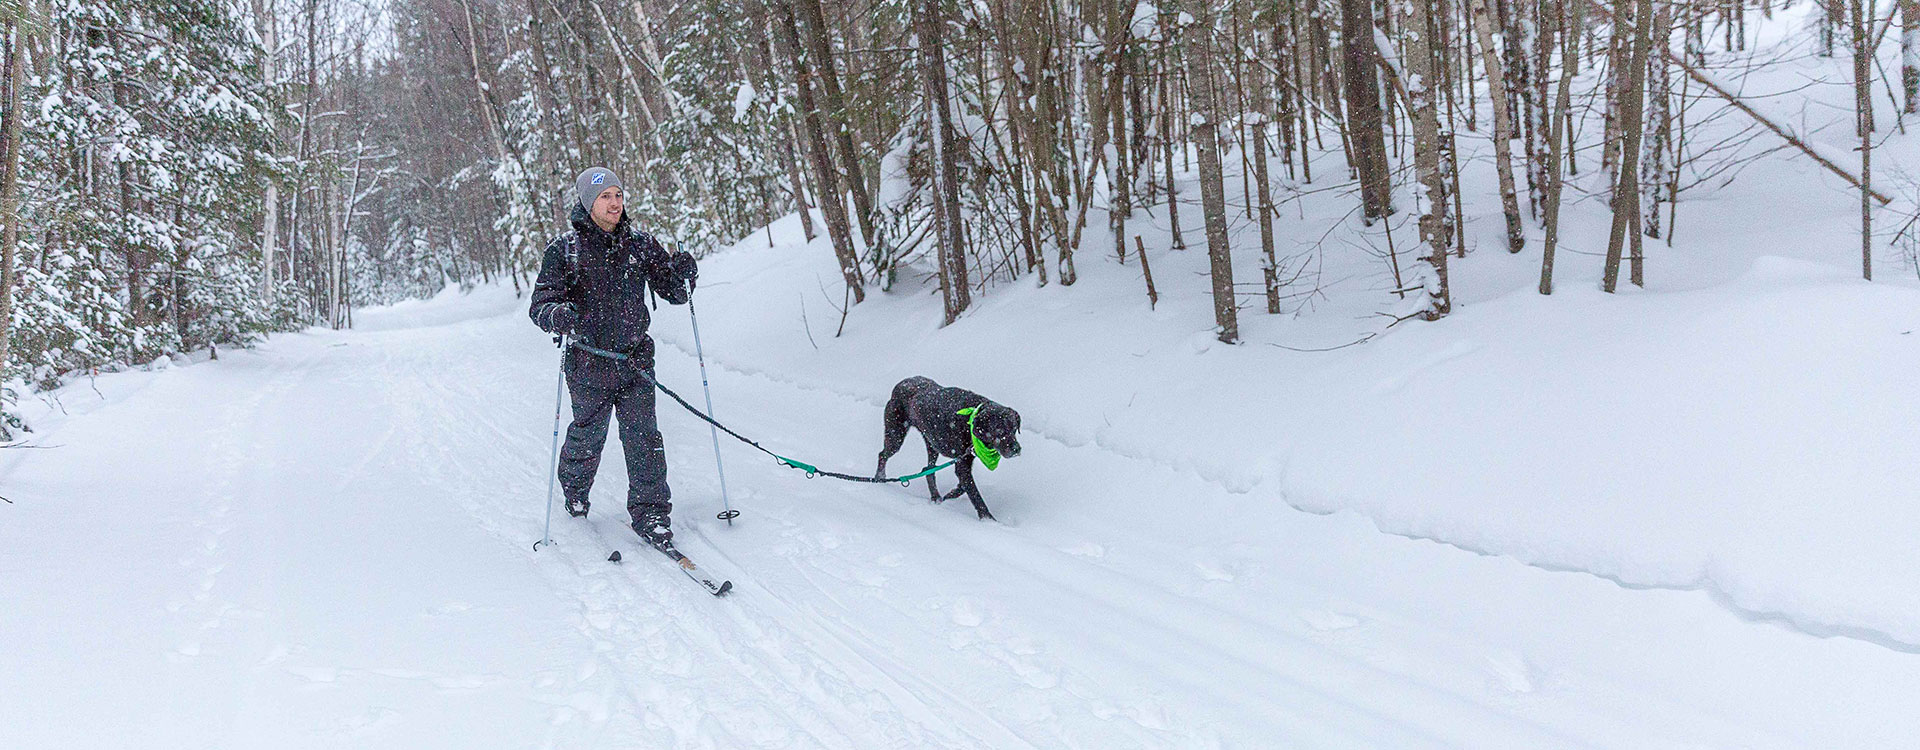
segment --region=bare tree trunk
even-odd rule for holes
[[[1566,23],[1561,25],[1562,55],[1562,73],[1556,88],[1555,108],[1551,116],[1547,193],[1545,211],[1545,233],[1541,276],[1539,292],[1544,295],[1551,295],[1555,247],[1558,236],[1560,208],[1565,174],[1562,162],[1563,144],[1570,135],[1567,127],[1571,105],[1571,83],[1577,68],[1579,38],[1585,0],[1571,0],[1566,3],[1568,17]]]
[[[1528,179],[1531,213],[1537,220],[1544,215],[1545,195],[1549,181],[1548,170],[1558,168],[1548,164],[1548,139],[1552,124],[1553,100],[1550,95],[1549,78],[1556,27],[1564,20],[1559,1],[1553,0],[1534,0],[1536,27],[1531,35],[1534,44],[1532,66],[1533,105],[1528,113],[1530,140],[1528,151]]]
[[[1660,210],[1666,197],[1663,191],[1669,183],[1664,179],[1667,172],[1666,161],[1672,136],[1671,70],[1666,57],[1649,53],[1648,57],[1647,110],[1646,122],[1652,131],[1643,150],[1641,178],[1643,237],[1661,238]],[[1668,48],[1671,31],[1672,5],[1663,2],[1656,6],[1653,18],[1651,44],[1663,49]]]
[[[790,109],[769,114],[769,126],[778,133],[774,140],[778,149],[777,157],[785,167],[790,185],[790,192],[799,215],[805,239],[809,243],[817,236],[811,212],[800,155],[796,151],[795,127]],[[755,64],[763,73],[763,85],[768,92],[779,91],[774,54],[768,41],[772,32],[764,0],[753,0],[747,4],[747,14],[753,28],[758,32],[749,47]]]
[[[1605,74],[1606,79],[1605,127],[1602,140],[1601,167],[1608,171],[1610,183],[1617,179],[1618,154],[1623,124],[1620,111],[1628,70],[1629,46],[1622,28],[1626,15],[1618,10],[1613,10],[1613,26],[1608,36],[1608,61]],[[1616,0],[1621,7],[1630,7],[1638,0]]]
[[[669,184],[695,201],[715,224],[721,223],[712,202],[706,199],[704,191],[697,182],[689,182],[681,176],[677,165],[665,159],[668,149],[662,134],[661,121],[655,114],[651,100],[640,86],[640,77],[629,62],[629,54],[615,29],[613,21],[597,3],[589,3],[595,10],[608,43],[621,67],[622,76],[636,102],[641,118],[641,129],[649,138],[656,156],[661,158]],[[671,108],[672,100],[665,87],[659,84],[657,75],[655,89],[662,92],[663,104]],[[658,62],[643,58],[643,63],[655,66],[652,70],[658,71]],[[646,32],[643,15],[643,40],[650,39],[650,32]]]
[[[262,227],[260,243],[262,257],[261,300],[272,301],[274,285],[274,266],[278,227],[279,196],[277,182],[268,176],[264,189]],[[252,0],[256,27],[262,41],[261,79],[264,86],[271,87],[275,84],[277,55],[277,19],[271,9],[271,0]]]
[[[1121,143],[1112,139],[1112,126],[1109,121],[1114,114],[1115,96],[1123,84],[1120,62],[1130,16],[1123,16],[1116,10],[1110,10],[1100,36],[1105,51],[1086,67],[1082,86],[1091,144],[1083,173],[1076,167],[1068,171],[1083,174],[1076,185],[1077,206],[1069,246],[1077,253],[1092,202],[1090,198],[1094,180],[1104,165],[1109,176],[1109,183],[1120,168],[1118,163],[1108,165],[1108,145]],[[1100,69],[1102,60],[1109,66],[1103,76]],[[1115,160],[1120,157],[1116,145]]]
[[[470,73],[475,86],[476,101],[487,128],[488,136],[496,158],[503,163],[512,163],[517,167],[516,172],[524,174],[524,163],[517,151],[505,138],[501,112],[492,92],[492,85],[486,74],[487,66],[483,64],[480,55],[480,41],[474,25],[470,0],[460,0],[465,22],[465,39],[470,65]],[[531,245],[538,242],[538,227],[521,225],[515,228],[524,241],[518,244],[524,250],[530,250]],[[510,212],[521,218],[519,211],[512,211],[511,206],[521,200],[514,185],[503,186]]]
[[[1839,12],[1839,4],[1848,0],[1815,0],[1816,6],[1821,10],[1818,29],[1820,50],[1818,55],[1829,58],[1832,54],[1836,22]]]
[[[1073,259],[1072,235],[1066,217],[1067,203],[1072,199],[1073,181],[1064,171],[1059,157],[1060,145],[1059,125],[1063,118],[1059,81],[1062,72],[1056,58],[1053,11],[1050,1],[1026,0],[1025,36],[1027,100],[1034,104],[1021,110],[1027,115],[1025,132],[1033,164],[1035,208],[1050,228],[1058,251],[1058,280],[1063,285],[1072,285],[1078,279]]]
[[[1128,143],[1126,97],[1133,53],[1133,40],[1130,24],[1133,5],[1126,2],[1115,2],[1109,9],[1116,19],[1117,33],[1111,43],[1113,70],[1107,93],[1108,119],[1112,133],[1112,159],[1108,170],[1110,199],[1109,218],[1117,258],[1124,264],[1126,252],[1126,226],[1131,214],[1130,184],[1132,177],[1129,161],[1131,150]]]
[[[19,172],[22,127],[21,92],[25,76],[23,70],[26,46],[30,36],[27,23],[18,20],[8,25],[8,50],[0,85],[5,85],[6,109],[4,128],[0,130],[0,151],[4,152],[4,160],[0,162],[0,221],[4,221],[4,229],[0,231],[0,379],[2,379],[9,361],[13,294],[20,219]],[[8,437],[5,426],[0,424],[0,437]]]
[[[1419,221],[1422,237],[1429,254],[1422,259],[1428,264],[1431,275],[1425,286],[1431,305],[1422,315],[1433,321],[1451,312],[1447,276],[1447,244],[1444,233],[1446,191],[1440,163],[1442,135],[1432,82],[1437,80],[1433,70],[1434,56],[1426,30],[1431,28],[1429,0],[1409,0],[1401,6],[1410,105],[1413,122],[1416,169],[1421,183],[1417,203],[1421,216]]]
[[[1390,168],[1387,161],[1382,122],[1381,102],[1376,75],[1378,52],[1375,47],[1371,0],[1343,0],[1343,34],[1342,41],[1346,97],[1347,128],[1360,183],[1364,216],[1368,224],[1392,213]]]
[[[1633,0],[1631,26],[1620,26],[1621,14],[1616,14],[1616,28],[1632,34],[1625,40],[1630,49],[1626,68],[1627,81],[1621,93],[1620,124],[1622,131],[1619,168],[1612,196],[1613,218],[1603,278],[1603,291],[1615,292],[1623,250],[1638,232],[1638,164],[1644,129],[1642,100],[1651,34],[1651,0]],[[1641,286],[1641,279],[1635,278],[1634,283]]]
[[[1037,176],[1029,183],[1030,170],[1026,167],[1028,118],[1024,113],[1028,87],[1015,67],[1021,58],[1016,45],[1021,43],[1012,26],[1016,18],[1006,0],[995,0],[994,10],[996,46],[1000,64],[1000,73],[1005,86],[1004,103],[1008,127],[1011,178],[1018,215],[1019,241],[1028,269],[1036,275],[1036,285],[1045,286],[1049,281],[1045,258],[1038,235],[1039,189]]]
[[[128,301],[131,315],[136,326],[153,322],[153,311],[148,298],[151,291],[149,273],[153,261],[145,248],[137,246],[129,235],[116,238],[126,263]],[[115,162],[120,213],[124,216],[132,216],[135,204],[132,197],[133,177],[128,162]],[[111,86],[115,106],[125,110],[132,110],[138,107],[127,84],[117,80]],[[107,37],[116,55],[121,53],[120,33],[109,33]]]
[[[1282,161],[1287,166],[1288,180],[1295,176],[1294,162],[1294,133],[1299,115],[1295,105],[1296,99],[1290,74],[1294,52],[1287,35],[1290,26],[1283,19],[1291,15],[1284,12],[1275,14],[1274,22],[1270,32],[1270,51],[1277,64],[1275,73],[1278,89],[1277,106],[1279,131],[1278,136]]]
[[[1456,257],[1463,258],[1467,255],[1464,226],[1463,190],[1461,186],[1456,134],[1450,127],[1441,132],[1442,163],[1443,177],[1448,189],[1446,197],[1452,204],[1452,209],[1443,222],[1443,237],[1452,242]]]
[[[1871,95],[1871,69],[1873,50],[1866,33],[1867,3],[1871,0],[1850,0],[1856,108],[1856,130],[1860,140],[1861,168],[1860,200],[1861,204],[1861,237],[1863,278],[1870,281],[1872,277],[1872,227],[1871,162],[1873,125]]]
[[[1261,236],[1263,281],[1269,315],[1280,313],[1279,279],[1272,220],[1275,212],[1272,197],[1266,141],[1267,128],[1272,112],[1272,83],[1263,64],[1255,64],[1253,78],[1255,120],[1251,139],[1256,180],[1258,221]],[[1374,137],[1378,140],[1378,97],[1374,98]],[[1375,146],[1384,166],[1384,145],[1376,142]],[[1372,81],[1375,74],[1372,68],[1368,68],[1361,75]],[[1350,119],[1355,107],[1350,105],[1348,110]],[[1357,144],[1359,139],[1356,135],[1352,140]]]
[[[1497,174],[1507,232],[1507,245],[1510,253],[1517,253],[1524,248],[1524,230],[1521,220],[1513,171],[1511,142],[1514,134],[1513,120],[1510,115],[1504,70],[1494,42],[1488,0],[1471,0],[1471,12],[1476,35],[1483,54],[1483,65],[1486,71],[1493,112],[1493,138]]]
[[[1903,103],[1905,113],[1915,113],[1920,105],[1920,0],[1898,0],[1901,16],[1901,46]]]
[[[829,148],[821,115],[812,92],[812,73],[808,63],[802,56],[798,28],[790,0],[775,0],[772,5],[774,13],[775,38],[781,53],[788,58],[797,86],[800,107],[804,117],[808,152],[815,176],[816,198],[822,208],[845,282],[856,304],[865,301],[864,284],[851,236],[851,230],[829,155]]]
[[[954,130],[949,113],[949,91],[943,38],[945,21],[940,0],[920,0],[915,18],[920,47],[919,54],[924,88],[926,125],[933,151],[933,210],[944,312],[943,325],[950,324],[970,305],[965,246],[960,221],[956,157],[953,150]]]
[[[1185,30],[1189,51],[1188,72],[1193,91],[1196,118],[1192,120],[1194,136],[1198,143],[1202,196],[1210,262],[1214,307],[1219,340],[1229,344],[1238,343],[1238,331],[1224,193],[1224,179],[1217,128],[1221,116],[1218,104],[1218,89],[1214,76],[1211,42],[1214,15],[1210,0],[1199,0],[1195,5],[1195,22]]]
[[[1318,123],[1314,107],[1310,104],[1310,96],[1314,83],[1311,42],[1302,30],[1308,25],[1302,5],[1316,0],[1289,0],[1289,27],[1292,86],[1299,114],[1298,141],[1301,175],[1304,182],[1312,184],[1310,131]]]
[[[805,32],[808,52],[812,58],[812,65],[829,109],[828,116],[834,124],[834,135],[849,190],[852,194],[856,213],[863,240],[870,248],[876,245],[875,230],[872,214],[872,203],[866,180],[852,136],[851,115],[841,88],[824,17],[819,0],[798,0],[795,7]]]
[[[781,158],[787,169],[793,197],[799,214],[806,242],[812,242],[817,235],[811,212],[812,206],[807,196],[805,180],[800,167],[801,158],[796,152],[794,133],[795,126],[790,117],[782,114],[780,127]]]
[[[1172,126],[1173,110],[1171,106],[1172,72],[1170,51],[1171,34],[1163,36],[1161,45],[1159,129],[1165,164],[1166,186],[1172,250],[1186,250],[1179,222],[1177,186],[1175,176]],[[1160,21],[1164,26],[1171,22],[1172,16],[1164,13]]]

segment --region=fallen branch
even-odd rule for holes
[[[1816,150],[1784,127],[1772,121],[1748,105],[1736,95],[1728,91],[1712,78],[1698,71],[1668,50],[1664,52],[1670,61],[1678,65],[1691,77],[1707,87],[1730,104],[1759,122],[1823,166],[1858,189],[1862,187],[1859,177],[1824,157]],[[1868,194],[1883,205],[1891,204],[1891,199],[1877,190],[1867,189]]]
[[[1151,273],[1143,241],[1140,235],[1135,235],[1136,246],[1145,281],[1151,310],[1157,307],[1157,295]]]
[[[1764,126],[1830,171],[1844,179],[1856,188],[1862,188],[1861,178],[1823,156],[1815,149],[1783,126],[1776,123],[1746,103],[1737,95],[1729,91],[1717,81],[1686,62],[1683,56],[1677,55],[1669,48],[1663,46],[1662,51],[1668,61],[1682,69],[1688,76],[1702,84],[1733,106]],[[1613,9],[1595,0],[1589,0],[1595,8],[1617,23],[1618,19]],[[1877,190],[1867,189],[1868,194],[1883,205],[1891,204],[1891,199]]]

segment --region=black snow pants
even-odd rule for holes
[[[559,458],[558,478],[568,501],[584,501],[589,495],[607,438],[610,419],[617,418],[628,475],[627,509],[637,529],[643,522],[664,524],[672,508],[663,438],[657,426],[655,390],[649,380],[652,376],[651,346],[630,361],[613,360],[570,347],[566,358],[566,378],[573,414]]]

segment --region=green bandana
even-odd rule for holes
[[[981,441],[974,429],[974,420],[979,407],[969,407],[960,410],[956,413],[967,417],[973,452],[989,471],[995,470],[1001,459],[999,452]]]

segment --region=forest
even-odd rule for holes
[[[1382,313],[1398,320],[1437,320],[1452,311],[1448,259],[1467,255],[1467,203],[1496,190],[1507,252],[1538,251],[1538,293],[1553,293],[1563,206],[1597,199],[1612,218],[1604,236],[1591,237],[1605,290],[1646,283],[1645,247],[1680,231],[1688,198],[1717,191],[1759,158],[1816,164],[1817,186],[1858,192],[1861,275],[1872,279],[1876,256],[1909,264],[1916,189],[1897,173],[1875,179],[1874,147],[1905,126],[1873,112],[1913,113],[1920,86],[1920,1],[1823,0],[1790,45],[1748,50],[1760,21],[1794,9],[1794,1],[1388,0],[1113,0],[525,0],[7,0],[0,163],[0,363],[10,404],[27,392],[185,352],[244,346],[272,331],[352,326],[354,308],[431,295],[449,285],[529,285],[547,239],[566,230],[572,175],[594,164],[629,173],[630,212],[660,238],[701,255],[741,242],[796,211],[808,237],[827,236],[840,273],[831,294],[842,313],[902,283],[936,287],[948,323],[1003,283],[1072,286],[1087,263],[1139,264],[1151,251],[1136,228],[1150,224],[1210,259],[1205,282],[1146,277],[1147,294],[1210,294],[1216,338],[1236,343],[1242,316],[1286,313],[1317,292],[1309,267],[1325,253],[1368,252],[1393,278]],[[1842,139],[1745,92],[1746,78],[1809,59],[1828,61],[1820,87],[1846,92],[1853,131]],[[1333,230],[1291,222],[1287,204],[1336,194],[1351,210]],[[1882,47],[1899,49],[1897,71],[1875,58]]]

